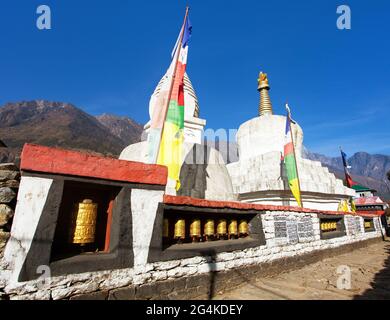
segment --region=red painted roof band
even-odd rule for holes
[[[366,217],[375,217],[383,215],[386,212],[384,211],[357,211],[357,213],[359,216]]]
[[[125,182],[166,186],[167,181],[167,167],[142,163],[97,156],[79,152],[30,144],[25,144],[22,151],[21,160],[21,170],[45,173],[78,176]]]
[[[312,213],[320,214],[337,215],[344,215],[348,214],[353,215],[363,215],[364,214],[359,213],[349,213],[334,211],[323,211],[319,210],[296,207],[288,206],[282,206],[266,205],[247,203],[231,201],[216,201],[200,199],[193,198],[189,197],[177,196],[164,195],[164,203],[170,205],[180,205],[196,207],[213,208],[223,208],[243,210],[270,211],[287,211],[291,212]],[[374,214],[370,212],[370,216],[377,216],[383,214],[383,212],[377,211],[376,212],[372,211]],[[367,211],[363,213],[367,216]]]

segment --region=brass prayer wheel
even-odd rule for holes
[[[237,236],[238,235],[237,220],[231,220],[229,223],[228,229],[228,233],[229,237],[233,236]]]
[[[221,236],[223,236],[227,234],[227,221],[224,219],[222,219],[218,221],[217,228],[217,234]]]
[[[207,219],[204,227],[204,231],[205,235],[211,237],[209,236],[214,236],[215,229],[214,226],[214,220],[210,219]]]
[[[97,211],[98,205],[89,199],[86,199],[81,203],[76,204],[73,215],[72,225],[70,241],[74,244],[78,244],[83,245],[95,242],[96,223],[97,217]]]
[[[239,226],[238,230],[239,228],[239,234],[245,236],[249,234],[249,229],[247,220],[240,220]]]
[[[326,231],[324,232],[331,231],[336,231],[337,229],[337,222],[322,222],[320,226],[321,231]]]
[[[169,220],[166,218],[164,218],[163,221],[163,236],[164,238],[168,238],[169,236]]]
[[[199,219],[193,219],[190,225],[190,237],[201,237],[201,220]]]
[[[185,220],[183,219],[178,219],[175,224],[174,229],[174,238],[177,239],[185,239]]]

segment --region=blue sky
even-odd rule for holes
[[[332,0],[262,1],[190,0],[193,35],[190,44],[188,71],[200,101],[201,117],[207,119],[209,128],[238,128],[240,124],[256,116],[258,102],[257,77],[260,70],[268,73],[272,89],[270,93],[275,113],[284,115],[284,101],[289,101],[294,117],[304,129],[305,144],[311,151],[338,156],[338,145],[342,146],[349,155],[359,151],[390,154],[390,131],[388,122],[390,103],[389,76],[390,66],[390,2],[386,0],[361,1],[351,0],[341,2]],[[142,123],[148,121],[148,104],[151,93],[168,66],[171,52],[181,25],[186,1],[64,0],[2,0],[0,6],[0,104],[22,100],[41,99],[70,102],[92,114],[110,113],[129,116]],[[36,28],[36,8],[42,4],[50,5],[52,12],[52,30],[41,31]],[[336,28],[336,7],[347,3],[352,11],[352,30],[341,31]]]

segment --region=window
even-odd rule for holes
[[[346,235],[346,231],[344,221],[344,217],[340,216],[320,215],[320,231],[321,239],[325,239],[323,240],[334,238],[341,237]]]
[[[265,245],[266,243],[262,227],[261,212],[225,208],[221,209],[213,208],[203,208],[169,205],[165,205],[161,204],[156,220],[152,238],[151,249],[148,260],[149,262],[174,260],[198,256],[211,256],[216,253],[223,252],[227,252]]]
[[[371,232],[375,231],[375,228],[373,218],[364,218],[364,228],[365,232]]]
[[[114,200],[121,188],[97,184],[69,181],[65,181],[62,199],[59,211],[58,222],[56,228],[52,250],[51,261],[59,260],[80,254],[105,253],[109,251],[109,240],[112,212]]]

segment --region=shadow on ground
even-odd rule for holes
[[[354,300],[390,300],[390,240],[385,240],[387,244],[386,249],[386,253],[388,256],[385,261],[383,269],[375,275],[374,280],[370,284],[372,288],[365,291],[364,293],[354,296]]]

